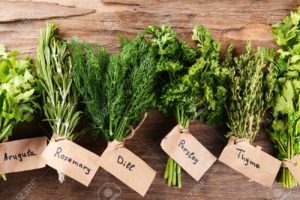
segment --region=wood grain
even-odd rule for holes
[[[54,20],[60,24],[60,33],[68,38],[76,36],[80,39],[104,45],[112,51],[118,51],[117,36],[119,32],[132,38],[137,32],[142,32],[145,27],[152,24],[168,24],[175,28],[181,38],[191,43],[191,30],[197,24],[203,24],[211,30],[214,36],[222,42],[224,47],[230,43],[235,44],[237,53],[243,51],[247,40],[252,40],[255,46],[276,47],[272,39],[270,25],[279,21],[300,5],[300,1],[290,0],[266,0],[262,1],[254,0],[232,0],[188,1],[182,0],[166,1],[148,0],[147,2],[130,0],[88,0],[84,1],[76,0],[30,0],[21,1],[16,0],[12,1],[0,1],[0,42],[6,45],[8,49],[19,49],[23,55],[28,54],[35,56],[39,30],[45,27],[47,22]],[[181,190],[169,187],[164,183],[163,174],[167,157],[159,145],[161,139],[176,124],[171,117],[166,117],[156,111],[152,116],[148,118],[135,137],[126,143],[127,147],[142,158],[153,168],[157,171],[156,178],[144,199],[300,199],[300,188],[291,190],[283,189],[276,182],[272,188],[266,188],[254,182],[249,182],[247,178],[217,161],[198,183],[185,173],[183,173],[183,186]],[[0,183],[0,199],[57,199],[97,199],[99,195],[103,195],[106,188],[110,189],[116,194],[120,192],[119,199],[141,199],[141,197],[105,171],[100,168],[88,189],[70,178],[63,184],[58,183],[56,171],[48,167],[43,169],[7,175],[9,181]],[[192,134],[217,157],[227,143],[223,135],[227,132],[226,127],[212,127],[200,122],[192,122],[190,129]],[[33,123],[18,126],[15,130],[14,139],[50,134],[47,124],[36,119]],[[87,133],[78,140],[79,144],[100,155],[106,146],[103,138],[92,138],[88,132],[88,121],[82,121],[81,125]],[[276,154],[266,134],[262,132],[257,136],[255,144],[262,146],[264,151],[274,155]]]

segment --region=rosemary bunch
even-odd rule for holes
[[[39,108],[38,100],[39,92],[37,85],[37,81],[34,75],[34,68],[30,61],[30,57],[28,57],[24,60],[17,60],[16,56],[20,55],[18,51],[7,52],[4,46],[0,43],[0,143],[8,139],[8,137],[12,135],[12,131],[14,126],[21,122],[28,122],[32,120],[34,112]],[[5,175],[1,175],[5,181]]]
[[[278,51],[279,56],[277,62],[280,74],[277,84],[276,93],[273,109],[273,121],[270,133],[271,138],[279,152],[277,157],[282,160],[287,159],[291,160],[295,156],[300,154],[300,132],[299,128],[300,122],[300,78],[299,74],[300,70],[299,66],[300,62],[299,36],[300,28],[300,8],[295,12],[293,12],[280,23],[273,25],[272,33],[277,44],[282,47]],[[281,174],[280,182],[284,188],[292,188],[297,186],[297,182],[296,180],[288,169],[284,167]]]
[[[227,90],[224,86],[229,74],[229,70],[224,67],[220,62],[219,56],[221,44],[217,41],[213,40],[209,31],[202,26],[195,27],[192,38],[198,47],[193,48],[182,42],[176,37],[176,33],[168,26],[150,26],[144,31],[151,36],[152,50],[158,61],[157,67],[157,71],[159,78],[157,95],[159,99],[158,104],[159,109],[166,114],[173,113],[178,124],[184,128],[188,128],[189,122],[194,119],[198,118],[211,124],[219,123],[224,119],[225,103]],[[172,185],[181,188],[181,168],[173,159],[169,157],[164,177],[167,181],[169,186]],[[231,52],[231,47],[228,51]]]
[[[149,51],[150,47],[149,43],[143,36],[139,35],[131,41],[124,39],[122,40],[120,53],[117,55],[110,55],[102,46],[93,47],[89,44],[85,43],[79,43],[75,38],[72,42],[71,48],[75,75],[75,83],[82,96],[83,100],[86,105],[88,113],[93,120],[97,134],[103,134],[107,141],[117,140],[122,141],[138,123],[141,119],[142,114],[148,111],[154,105],[155,99],[154,91],[155,71],[155,60]]]
[[[57,35],[57,31],[58,27],[56,23],[52,22],[42,31],[39,39],[39,43],[37,51],[37,61],[38,67],[37,74],[40,82],[38,82],[42,89],[43,103],[43,108],[45,116],[51,127],[52,133],[64,137],[69,140],[74,140],[77,136],[74,130],[80,119],[81,112],[77,111],[78,97],[79,95],[75,87],[73,80],[73,69],[72,62],[67,42],[66,40]],[[60,183],[64,181],[64,175],[59,172],[58,171]]]
[[[274,93],[276,80],[278,71],[276,66],[273,61],[275,54],[274,50],[258,48],[256,52],[254,52],[250,43],[247,43],[246,52],[238,57],[234,58],[233,62],[227,66],[232,69],[233,72],[230,77],[229,88],[229,97],[227,109],[228,117],[228,126],[230,130],[227,134],[227,136],[235,136],[235,137],[248,139],[252,143],[259,130],[261,121],[264,115],[266,110],[270,105]]]

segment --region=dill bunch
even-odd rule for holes
[[[156,62],[149,50],[151,45],[143,36],[139,35],[131,41],[123,38],[119,55],[109,54],[105,48],[100,46],[93,47],[91,44],[77,42],[77,39],[73,39],[71,45],[74,70],[75,83],[87,108],[87,110],[94,123],[97,134],[103,134],[107,141],[115,140],[120,141],[129,134],[133,127],[136,126],[141,119],[142,114],[148,111],[154,105],[155,99],[154,91],[155,75],[155,70]]]
[[[37,51],[37,62],[38,66],[37,70],[38,82],[42,90],[43,103],[43,107],[45,118],[49,123],[52,129],[52,133],[64,137],[69,140],[73,140],[79,135],[74,132],[74,130],[79,121],[81,115],[81,111],[77,111],[77,107],[79,94],[73,82],[73,69],[71,57],[67,42],[66,40],[57,35],[57,31],[58,27],[56,23],[53,22],[47,25],[46,29],[42,30],[40,36]],[[64,182],[64,175],[58,172],[60,181]]]

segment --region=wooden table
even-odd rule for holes
[[[22,55],[30,54],[35,57],[37,41],[40,29],[45,27],[46,22],[54,20],[61,25],[60,32],[67,37],[77,36],[80,40],[84,40],[105,45],[112,51],[118,51],[117,36],[119,32],[132,38],[137,32],[142,32],[145,27],[152,24],[168,24],[175,28],[181,38],[190,42],[192,28],[197,24],[202,24],[210,29],[215,37],[220,40],[225,46],[231,43],[235,45],[238,53],[244,51],[246,40],[252,40],[255,46],[276,47],[272,39],[270,25],[281,20],[299,5],[300,1],[284,0],[267,0],[263,1],[249,0],[236,0],[185,1],[181,0],[167,1],[148,0],[146,4],[140,0],[136,1],[130,0],[84,0],[26,0],[24,1],[0,1],[0,42],[4,44],[10,49],[19,49]],[[167,156],[161,149],[159,145],[160,141],[176,123],[171,117],[166,117],[155,111],[152,116],[147,119],[134,138],[126,142],[126,146],[144,160],[157,171],[157,176],[144,199],[287,199],[300,199],[300,188],[290,190],[284,189],[276,182],[271,189],[249,181],[247,178],[217,161],[208,171],[198,183],[184,172],[182,189],[171,188],[166,185],[163,176]],[[108,173],[100,168],[89,187],[85,187],[69,178],[62,185],[58,181],[56,171],[48,167],[43,169],[6,175],[9,181],[0,181],[0,199],[53,199],[57,200],[76,199],[96,199],[103,194],[106,189],[111,190],[120,199],[142,199],[139,195]],[[193,122],[190,127],[191,133],[216,156],[220,155],[222,149],[226,144],[226,140],[223,135],[227,132],[226,127],[212,127],[200,122]],[[50,134],[47,124],[36,120],[31,123],[18,126],[15,130],[14,139]],[[92,138],[88,133],[79,139],[77,143],[98,154],[102,153],[106,145],[103,138]],[[276,154],[266,134],[262,132],[257,135],[255,144],[262,146],[264,151],[274,155]],[[81,125],[87,133],[87,127],[88,122],[84,121]]]

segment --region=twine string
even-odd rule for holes
[[[136,128],[131,127],[133,126],[129,126],[130,131],[131,130],[129,134],[125,137],[123,139],[117,146],[120,147],[124,147],[125,141],[129,140],[129,139],[133,138],[137,131],[142,125],[145,121],[148,115],[146,112],[145,112],[141,121],[140,122],[136,127]]]
[[[286,168],[288,167],[287,164],[288,162],[294,164],[292,165],[297,166],[298,162],[297,164],[297,161],[285,158],[285,159],[282,160],[282,166]]]

